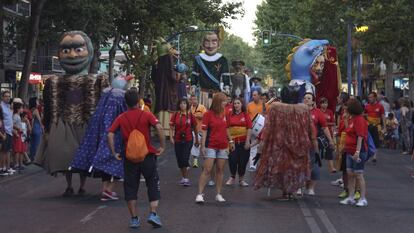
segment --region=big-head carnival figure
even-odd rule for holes
[[[43,93],[44,105],[44,117],[45,133],[36,156],[36,163],[43,167],[49,173],[54,175],[60,172],[66,173],[67,187],[64,195],[68,195],[73,194],[72,181],[72,171],[69,171],[69,167],[85,131],[89,119],[95,109],[95,106],[98,101],[103,88],[108,86],[108,80],[106,76],[88,74],[88,70],[93,57],[93,47],[90,39],[84,32],[78,31],[68,31],[63,34],[60,41],[58,55],[61,66],[65,71],[65,75],[51,75],[47,77]],[[85,177],[81,175],[81,186],[78,192],[81,194],[85,192],[83,188]]]
[[[196,56],[191,77],[192,92],[199,95],[199,103],[200,103],[206,106],[210,106],[213,93],[223,91],[229,93],[230,89],[230,83],[228,61],[222,54],[218,53],[218,49],[220,48],[221,39],[220,32],[209,32],[203,37],[202,46],[204,51]]]

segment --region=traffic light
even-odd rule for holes
[[[264,46],[266,46],[270,45],[271,41],[271,32],[269,30],[265,30],[263,31],[262,32],[262,42]]]

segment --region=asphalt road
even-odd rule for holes
[[[60,197],[65,188],[64,176],[52,177],[46,174],[39,168],[32,165],[22,174],[0,179],[0,232],[12,233],[17,232],[134,232],[215,233],[256,233],[309,232],[313,233],[326,232],[330,233],[363,232],[391,233],[395,232],[404,233],[414,232],[414,179],[408,175],[414,170],[414,162],[407,156],[402,156],[392,150],[380,150],[378,165],[367,164],[366,175],[369,206],[365,208],[339,205],[337,195],[340,189],[329,184],[339,175],[329,175],[324,167],[322,171],[322,178],[317,187],[315,197],[306,196],[299,201],[281,202],[274,199],[281,194],[278,190],[272,190],[269,197],[266,190],[254,191],[252,187],[243,188],[238,186],[224,188],[223,195],[228,201],[223,204],[214,202],[214,188],[208,187],[206,191],[206,204],[197,206],[194,202],[197,191],[197,182],[201,169],[191,169],[192,187],[179,187],[179,175],[172,147],[169,146],[166,153],[159,159],[159,172],[161,180],[161,199],[159,210],[164,226],[159,229],[154,229],[144,221],[139,229],[133,230],[128,228],[129,217],[125,202],[121,200],[113,202],[100,202],[100,179],[87,179],[86,196]],[[138,204],[140,217],[145,219],[148,215],[148,204],[145,183],[141,183]],[[123,197],[122,183],[116,185],[116,191]],[[75,191],[78,186],[78,178],[75,174],[74,179]],[[254,174],[249,172],[247,177],[251,178]],[[228,168],[224,178],[228,179]]]

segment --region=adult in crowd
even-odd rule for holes
[[[37,149],[41,139],[42,133],[43,135],[44,128],[41,115],[38,109],[39,102],[38,101],[37,97],[33,97],[29,99],[29,108],[31,112],[32,116],[32,126],[30,146],[30,151],[29,156],[31,160],[33,160],[36,154]]]
[[[400,107],[401,118],[400,122],[401,130],[401,134],[403,145],[403,150],[402,154],[405,155],[409,154],[409,152],[411,149],[411,136],[412,116],[413,116],[411,106],[410,108],[410,103],[409,99],[405,98],[400,98],[399,100],[401,108]]]
[[[235,148],[229,155],[229,165],[231,176],[226,183],[226,185],[233,185],[235,181],[236,177],[236,172],[239,176],[239,185],[246,188],[249,184],[245,181],[244,176],[246,171],[246,167],[249,160],[250,154],[250,143],[252,123],[250,117],[246,112],[246,108],[241,97],[233,99],[233,111],[227,115],[227,121],[230,132],[231,137],[234,142]]]
[[[196,95],[192,94],[190,98],[191,104],[191,112],[194,117],[195,117],[196,123],[196,128],[197,134],[193,135],[194,139],[194,143],[196,142],[195,138],[197,137],[199,142],[201,141],[202,133],[202,122],[203,116],[207,111],[206,107],[198,102],[198,99]],[[199,165],[198,162],[198,158],[200,154],[200,150],[199,145],[194,144],[192,148],[191,149],[191,155],[193,158],[193,162],[192,166],[197,169]]]
[[[311,178],[306,187],[306,194],[311,195],[315,195],[315,189],[316,183],[320,178],[320,171],[319,167],[321,166],[321,160],[319,151],[324,148],[330,147],[332,150],[334,147],[334,143],[331,136],[328,126],[326,122],[325,115],[317,108],[316,108],[314,95],[311,93],[306,93],[304,97],[304,103],[309,107],[311,115],[312,120],[317,133],[318,142],[319,146],[318,150],[311,150],[310,152],[311,174]],[[298,194],[301,194],[301,191],[299,189]]]
[[[137,214],[137,194],[139,186],[141,173],[144,176],[147,187],[147,191],[150,204],[150,214],[147,220],[153,227],[157,228],[162,226],[160,217],[157,213],[157,209],[160,197],[160,185],[157,167],[157,156],[161,155],[164,151],[165,145],[165,138],[161,124],[158,120],[152,113],[141,110],[138,106],[139,93],[134,90],[128,90],[125,94],[125,100],[128,107],[127,111],[117,117],[109,129],[108,138],[108,144],[112,154],[116,159],[124,161],[124,195],[127,202],[129,212],[131,216],[130,223],[130,228],[136,228],[140,226],[140,220]],[[125,156],[125,147],[120,151],[115,151],[115,141],[114,143],[115,133],[120,128],[124,145],[128,145],[128,140],[130,135],[133,130],[137,130],[143,134],[149,152],[143,161],[136,163],[128,160]],[[150,130],[151,126],[156,128],[159,138],[160,144],[160,148],[156,149],[151,143],[150,138]]]
[[[348,184],[349,196],[340,202],[340,203],[345,205],[356,204],[356,206],[363,207],[368,205],[366,197],[366,184],[363,173],[364,171],[364,165],[366,161],[368,148],[367,141],[368,143],[368,124],[362,114],[364,110],[360,102],[355,99],[350,99],[347,104],[350,117],[348,127],[345,129],[346,135],[344,150],[346,154],[346,164],[348,179]],[[356,203],[355,198],[355,191],[356,183],[360,184],[359,185],[361,198]]]
[[[382,126],[385,126],[385,112],[384,108],[377,100],[377,95],[375,92],[371,92],[368,96],[368,103],[365,107],[365,114],[366,114],[369,125],[369,131],[371,135],[373,138],[376,148],[380,148],[380,133],[383,133]],[[376,163],[377,159],[377,152],[373,157],[373,162]]]
[[[331,136],[333,137],[333,135],[335,124],[334,114],[333,114],[332,110],[328,109],[328,99],[322,96],[319,100],[320,111],[325,115],[326,123],[329,130]],[[334,149],[330,147],[325,147],[327,148],[320,148],[321,156],[323,159],[327,160],[328,164],[328,168],[331,173],[335,173],[336,171],[333,161]]]
[[[177,108],[179,111],[171,115],[170,124],[170,141],[174,146],[177,163],[181,173],[182,177],[180,181],[180,185],[186,186],[190,186],[189,173],[189,166],[190,168],[189,160],[191,148],[193,144],[193,136],[198,134],[196,126],[196,120],[194,116],[190,110],[190,105],[187,99],[180,99],[177,104]],[[194,146],[199,147],[199,142],[198,138],[196,135],[195,139]]]
[[[228,158],[229,150],[229,145],[231,151],[234,146],[234,141],[229,140],[231,137],[228,128],[224,111],[227,102],[227,98],[225,94],[221,92],[214,94],[210,110],[203,116],[202,127],[201,154],[205,159],[203,169],[199,179],[198,195],[196,197],[196,203],[204,203],[205,200],[204,195],[204,189],[212,170],[215,164],[216,172],[216,189],[217,193],[214,199],[219,202],[224,202],[226,201],[221,194],[225,164]]]
[[[0,158],[2,163],[0,168],[1,170],[0,174],[7,175],[13,175],[16,171],[10,167],[11,152],[13,147],[12,141],[13,131],[13,112],[10,105],[11,95],[10,91],[3,91],[2,94],[2,99],[0,105],[1,105],[3,120],[4,129],[6,136],[4,140],[2,141],[2,145],[0,149]]]
[[[253,121],[258,114],[265,115],[266,115],[266,107],[267,109],[266,103],[262,101],[260,97],[261,93],[260,91],[256,89],[252,89],[252,100],[247,106],[247,112],[250,118]],[[255,171],[256,169],[256,165],[254,165],[253,157],[254,158],[255,157],[257,153],[257,149],[258,145],[252,147],[250,151],[249,166],[249,170],[251,171]]]

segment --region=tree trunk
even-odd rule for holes
[[[385,90],[385,96],[390,100],[388,101],[393,102],[395,98],[394,89],[393,70],[393,62],[390,61],[386,63],[386,71]]]
[[[100,44],[98,43],[94,43],[93,48],[94,46],[94,55],[92,61],[90,65],[89,72],[91,74],[97,74],[97,73],[99,69],[99,58],[101,54],[100,51]]]
[[[407,72],[409,79],[409,97],[412,101],[414,98],[414,54],[412,53],[411,52],[408,59],[407,68]]]
[[[21,78],[18,90],[18,96],[22,99],[27,102],[28,96],[28,82],[32,68],[32,61],[35,50],[38,37],[39,33],[39,23],[42,10],[44,5],[47,0],[31,0],[31,11],[30,24],[29,33],[27,36],[26,47],[26,51],[24,60],[24,64]]]
[[[116,52],[117,48],[121,38],[120,33],[116,33],[113,44],[109,52],[109,65],[108,70],[109,80],[111,83],[114,77],[114,64]]]
[[[4,20],[4,12],[3,8],[4,4],[3,1],[0,1],[0,26],[1,24],[0,33],[0,70],[4,68],[4,56],[3,52],[4,40],[4,32],[3,28]]]

